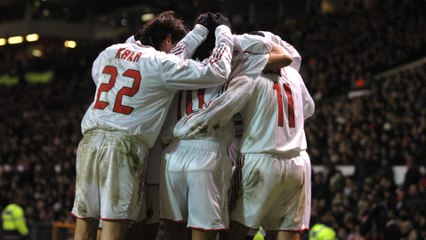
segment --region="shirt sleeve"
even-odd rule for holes
[[[198,46],[200,46],[207,37],[208,33],[208,32],[207,28],[202,25],[198,24],[196,24],[194,28],[177,44],[175,48],[172,49],[170,53],[180,57],[180,58],[184,59],[188,59],[192,57],[192,56],[195,52]]]
[[[264,31],[260,31],[263,33],[264,33],[266,38],[275,43],[283,47],[291,56],[293,60],[290,66],[298,71],[300,71],[301,64],[302,60],[302,58],[298,51],[294,48],[294,46],[285,41],[281,39],[281,37],[270,32]]]
[[[222,126],[226,123],[237,113],[242,109],[249,99],[253,91],[254,84],[253,83],[254,80],[244,75],[242,75],[234,78],[228,83],[224,92],[212,100],[200,111],[189,115],[181,119],[175,127],[174,130],[173,135],[178,138],[186,138],[196,134],[192,131],[202,126],[204,131],[210,131]]]
[[[253,79],[257,79],[266,65],[272,48],[272,45],[270,41],[263,37],[247,34],[237,35],[234,38],[234,55],[232,61],[232,70],[230,78],[232,78],[238,75],[245,75]]]
[[[304,117],[305,120],[313,115],[315,111],[315,105],[314,101],[304,83],[303,79],[300,77],[301,90],[302,94],[303,105]]]
[[[160,65],[165,86],[170,89],[181,90],[189,90],[217,86],[223,84],[229,77],[231,70],[231,63],[233,47],[234,46],[233,39],[230,29],[223,24],[215,29],[216,41],[214,50],[206,63],[201,63],[191,59],[183,60],[177,56],[170,54],[163,54]]]
[[[105,51],[102,51],[95,60],[92,65],[92,69],[91,73],[92,75],[92,79],[97,86],[99,81],[99,76],[102,71],[100,71],[101,63],[103,58],[105,54]]]
[[[267,39],[263,37],[255,35],[247,34],[241,34],[243,35],[238,35],[234,36],[235,46],[239,46],[239,47],[242,52],[246,52],[254,54],[266,54],[271,52],[272,48],[272,42]]]

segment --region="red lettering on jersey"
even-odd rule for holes
[[[204,107],[205,102],[204,99],[205,93],[205,89],[199,89],[198,92],[198,96],[199,104],[198,108],[201,109],[205,108]]]
[[[123,48],[119,48],[117,51],[115,58],[121,59],[129,61],[131,61],[135,62],[139,60],[141,55],[142,55],[142,52],[134,51],[128,50],[130,49]]]
[[[133,59],[134,62],[137,62],[140,58],[140,57],[142,54],[142,52],[137,52],[135,57]]]
[[[115,58],[116,58],[120,59],[120,55],[123,50],[125,50],[125,48],[119,48],[117,51]]]
[[[131,51],[131,53],[127,58],[126,60],[131,61],[133,61],[133,58],[135,54],[135,52]]]
[[[186,114],[189,115],[192,113],[192,90],[187,90],[186,99]]]
[[[121,59],[127,60],[125,59],[130,55],[131,51],[129,50],[127,48],[121,56]]]

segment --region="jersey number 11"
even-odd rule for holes
[[[288,124],[290,128],[294,128],[295,126],[294,105],[292,93],[292,91],[289,84],[283,84],[284,91],[286,95],[288,104]],[[276,92],[277,96],[278,112],[278,126],[282,127],[284,123],[284,114],[283,97],[281,91],[280,84],[276,82],[275,82],[273,87]]]

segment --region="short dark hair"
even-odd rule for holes
[[[176,43],[182,39],[188,32],[188,28],[184,24],[182,20],[175,16],[175,13],[172,11],[166,11],[161,13],[153,19],[148,22],[142,26],[137,35],[136,40],[140,40],[143,45],[149,45],[153,47],[158,50],[161,44],[166,37],[170,34],[172,42]]]

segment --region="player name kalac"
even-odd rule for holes
[[[136,51],[132,51],[128,49],[124,48],[119,48],[117,51],[115,58],[130,61],[137,62],[142,54],[142,52]]]

